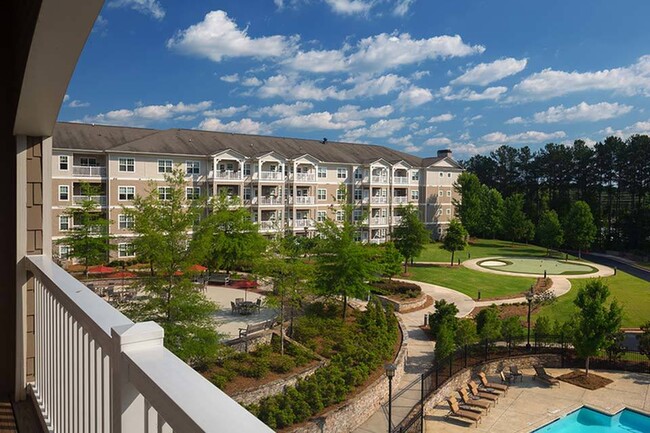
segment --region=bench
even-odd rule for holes
[[[230,281],[230,277],[228,274],[222,273],[211,274],[208,280],[208,284],[228,285]]]
[[[239,328],[239,338],[245,337],[251,334],[265,330],[271,328],[273,324],[273,318],[268,320],[260,323],[254,324],[250,324],[245,328]]]

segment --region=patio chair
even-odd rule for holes
[[[236,302],[231,301],[231,315],[234,315],[235,313],[239,313],[239,308],[237,304],[234,303]]]
[[[257,310],[258,315],[259,314],[261,310],[261,306],[262,300],[263,299],[259,298],[256,301],[255,306]]]
[[[490,389],[494,390],[498,392],[503,392],[505,396],[505,394],[507,394],[508,387],[509,386],[500,384],[494,383],[489,382],[484,372],[479,372],[479,374],[478,375],[482,385],[486,390]]]
[[[523,374],[519,372],[518,368],[516,365],[512,365],[509,367],[510,373],[511,377],[512,376],[514,382],[518,378],[519,378],[521,383],[523,380]]]
[[[512,383],[513,377],[510,373],[505,373],[503,370],[499,372],[502,383],[507,384],[508,384]]]
[[[244,302],[244,298],[235,298],[235,304],[239,304],[243,302]]]
[[[533,379],[537,379],[536,378],[545,383],[552,386],[556,385],[560,386],[560,381],[556,378],[548,374],[545,370],[543,366],[536,365],[534,366],[535,372]]]
[[[474,381],[470,380],[468,384],[470,392],[474,397],[479,397],[493,402],[497,405],[499,396],[497,394],[489,392],[485,390],[479,390],[478,385]]]
[[[450,397],[447,401],[449,405],[450,411],[446,416],[449,417],[455,417],[459,418],[464,421],[476,424],[475,425],[476,428],[481,419],[481,415],[475,412],[470,411],[466,410],[460,408],[458,402],[454,397]]]
[[[468,406],[467,410],[472,410],[472,408],[478,408],[479,410],[483,409],[488,413],[491,405],[488,401],[481,399],[472,399],[468,393],[467,390],[461,387],[457,391],[461,397],[461,400],[464,405]]]

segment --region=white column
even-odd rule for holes
[[[26,347],[26,287],[27,281],[26,277],[25,258],[27,247],[27,153],[26,135],[20,135],[16,137],[16,228],[16,279],[16,327],[15,380],[14,399],[18,401],[25,399]],[[43,164],[51,165],[53,161],[43,159]],[[51,194],[51,190],[43,190],[43,195]]]

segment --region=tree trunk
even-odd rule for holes
[[[578,251],[579,254],[578,258],[581,259],[581,249],[580,247]]]
[[[347,307],[347,295],[344,294],[343,297],[343,314],[342,316],[344,323],[346,319]]]
[[[586,360],[585,369],[587,377],[589,374],[589,367],[590,357],[588,356],[587,355]]]
[[[455,251],[452,251],[451,254],[451,265],[453,268],[454,262],[454,257]]]
[[[408,265],[408,259],[405,259],[404,266],[404,271],[405,275],[407,273]]]

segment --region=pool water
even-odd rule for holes
[[[611,416],[589,408],[583,407],[566,416],[534,431],[533,433],[640,433],[650,433],[650,416],[629,409],[625,409]]]

